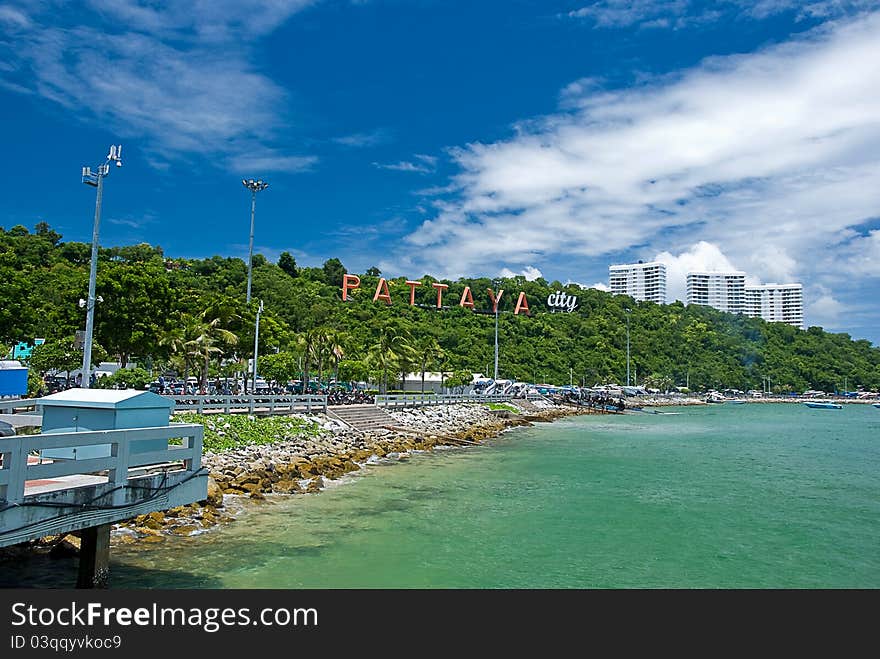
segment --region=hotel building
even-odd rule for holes
[[[740,271],[730,272],[688,272],[686,276],[686,303],[711,307],[723,311],[731,313],[743,313],[745,300],[745,273]]]
[[[769,322],[783,322],[803,329],[803,295],[802,284],[798,283],[791,284],[769,284],[757,286],[745,286],[744,291],[744,313],[750,316],[762,318]]]
[[[610,265],[609,270],[609,285],[612,293],[629,295],[638,301],[650,301],[659,304],[666,304],[666,268],[663,263],[655,262],[645,263],[641,261],[635,264]]]

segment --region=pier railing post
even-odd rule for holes
[[[201,467],[201,461],[203,442],[204,427],[199,425],[192,430],[192,434],[182,439],[183,445],[190,450],[190,457],[184,460],[184,464],[187,471],[193,472],[198,471]]]
[[[24,498],[27,464],[27,451],[24,446],[24,441],[19,438],[2,440],[4,445],[9,444],[9,450],[3,450],[3,463],[4,471],[8,471],[8,483],[6,487],[5,498],[8,504],[20,503]]]
[[[128,479],[129,465],[130,444],[127,432],[124,432],[121,436],[111,443],[111,455],[113,459],[113,466],[108,473],[108,481],[115,487],[120,488],[113,491],[113,505],[122,505],[125,501],[125,494],[124,487]]]

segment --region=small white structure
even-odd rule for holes
[[[132,389],[111,390],[73,388],[34,400],[38,410],[42,409],[42,434],[157,427],[168,426],[175,401],[151,392]],[[109,445],[94,445],[94,446],[44,450],[41,456],[56,459],[88,459],[109,456]],[[132,442],[131,452],[141,452],[159,450],[165,447],[164,439]]]
[[[424,392],[444,393],[443,387],[445,380],[453,375],[452,371],[438,372],[426,371],[424,375]],[[407,373],[403,385],[404,392],[422,392],[422,376],[421,372]]]

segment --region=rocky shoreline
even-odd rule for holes
[[[473,446],[495,437],[511,427],[531,425],[536,422],[549,422],[561,417],[587,413],[586,410],[540,402],[530,410],[521,409],[519,414],[504,410],[491,410],[480,404],[464,404],[388,411],[395,423],[392,429],[361,431],[348,428],[341,422],[321,414],[311,415],[310,419],[317,422],[321,431],[315,436],[204,454],[202,464],[209,472],[208,496],[204,501],[164,511],[158,511],[115,525],[111,539],[111,544],[157,543],[169,536],[189,536],[204,532],[217,525],[233,522],[246,502],[263,500],[268,495],[294,495],[319,493],[327,484],[380,459],[406,460],[413,451],[430,451],[439,446]]]

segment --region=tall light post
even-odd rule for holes
[[[498,325],[499,311],[498,306],[497,291],[500,284],[500,280],[493,280],[493,284],[496,288],[496,299],[494,305],[495,326],[494,330],[494,374],[493,378],[496,382],[498,379],[498,366],[499,356],[498,333]]]
[[[258,352],[259,330],[260,316],[264,308],[263,302],[261,299],[256,314],[255,335],[253,366],[252,379],[252,392],[256,393],[257,368]]]
[[[498,310],[496,307],[495,314],[494,353],[494,374],[493,379],[497,381],[498,377],[499,346],[498,345]]]
[[[121,154],[122,145],[111,145],[105,161],[97,166],[95,173],[87,166],[82,167],[82,182],[86,184],[97,188],[96,199],[96,205],[93,230],[89,286],[86,304],[87,310],[85,336],[83,350],[83,362],[80,388],[90,388],[91,360],[91,354],[93,339],[96,278],[98,254],[98,241],[103,189],[103,179],[110,174],[110,163],[115,162],[117,167],[122,167]]]
[[[248,272],[246,302],[249,304],[251,300],[252,274],[253,245],[254,235],[254,222],[256,193],[267,188],[269,184],[261,179],[256,180],[252,179],[242,179],[242,184],[251,191],[252,195],[251,215],[250,224],[249,251],[248,255],[247,272]]]
[[[626,378],[627,386],[630,386],[630,319],[631,309],[625,307],[626,321],[626,350],[627,370],[627,374]]]

